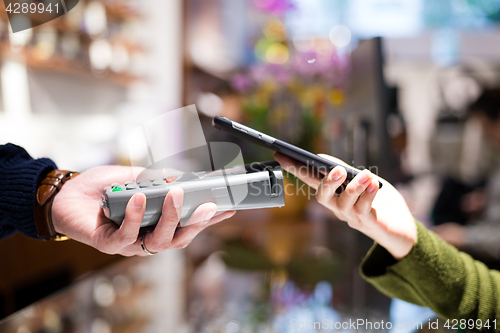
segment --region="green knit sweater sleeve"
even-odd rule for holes
[[[449,245],[419,222],[417,222],[417,241],[408,255],[398,262],[383,248],[375,243],[361,264],[361,273],[365,279],[386,295],[419,305],[428,307],[444,318],[453,319],[480,319],[484,322],[489,319],[490,323],[497,318],[497,332],[500,328],[500,272],[488,269],[483,263],[476,261],[466,254]]]

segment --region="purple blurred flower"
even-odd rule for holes
[[[267,82],[272,82],[276,83],[280,86],[285,86],[295,79],[308,82],[312,84],[319,84],[334,88],[345,88],[347,82],[350,69],[348,56],[339,56],[334,50],[330,55],[318,54],[315,52],[311,51],[309,52],[296,52],[289,63],[283,65],[261,62],[251,67],[246,74],[236,74],[233,78],[232,83],[234,88],[242,92],[247,92]]]
[[[243,92],[247,91],[251,89],[253,85],[253,82],[251,78],[245,74],[241,73],[238,73],[233,77],[232,82],[232,86],[238,91]]]
[[[317,73],[317,69],[318,65],[317,60],[317,54],[314,52],[302,52],[300,53],[296,53],[293,58],[291,64],[293,72],[298,74],[299,76],[310,77]]]
[[[298,305],[302,304],[308,300],[310,296],[310,293],[304,292],[300,288],[296,287],[294,283],[288,280],[283,287],[277,288],[273,288],[271,292],[270,299],[271,302],[286,307],[294,305]]]
[[[271,14],[278,16],[283,16],[286,12],[294,7],[290,0],[254,0],[254,5],[255,3],[256,7],[260,9],[268,12]]]
[[[269,75],[266,63],[259,63],[251,68],[250,71],[250,76],[255,82],[259,84],[264,82],[268,80]]]
[[[292,66],[293,71],[300,76],[306,78],[310,78],[314,76],[318,76],[318,78],[322,78],[329,77],[330,74],[335,72],[337,66],[331,60],[331,59],[313,52],[301,52],[303,53],[298,53],[293,57]]]
[[[276,81],[280,84],[286,85],[287,84],[292,80],[292,73],[287,69],[289,68],[281,67],[282,70],[276,73],[275,78]]]

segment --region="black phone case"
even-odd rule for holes
[[[247,127],[222,116],[215,116],[213,120],[213,126],[218,129],[223,130],[234,135],[245,139],[289,157],[302,163],[314,170],[318,172],[318,176],[324,175],[340,164],[334,162],[321,157],[308,151]],[[347,185],[360,171],[348,166],[340,165],[347,170],[347,176],[344,185]],[[379,180],[379,188],[382,188],[382,184]]]

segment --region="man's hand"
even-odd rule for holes
[[[103,166],[86,171],[66,183],[60,192],[55,196],[52,208],[52,217],[55,230],[73,239],[89,245],[104,253],[128,256],[137,255],[146,255],[141,246],[139,231],[146,205],[146,196],[141,193],[136,194],[130,199],[126,209],[124,221],[119,228],[113,221],[106,218],[99,205],[104,187],[114,183],[124,183],[135,179],[134,172],[137,174],[142,170],[129,167],[119,166]],[[183,201],[183,190],[179,188],[172,188],[165,199],[161,217],[153,232],[147,233],[144,239],[144,243],[150,252],[157,252],[169,249],[183,248],[189,244],[199,232],[208,226],[217,223],[234,215],[235,211],[216,213],[217,207],[213,202],[200,205],[191,216],[185,227],[177,229]]]
[[[406,256],[412,248],[416,240],[416,227],[414,219],[405,201],[399,192],[389,183],[381,178],[384,187],[379,190],[377,179],[367,170],[360,172],[349,184],[341,195],[336,195],[336,189],[345,181],[347,174],[346,169],[339,165],[331,171],[322,179],[314,175],[303,165],[281,154],[275,154],[275,158],[285,170],[294,174],[310,186],[317,190],[316,195],[318,202],[332,211],[339,219],[347,222],[349,226],[360,231],[377,242],[389,251],[394,258],[399,260]],[[320,155],[324,158],[329,159],[339,164],[345,163],[328,155]]]

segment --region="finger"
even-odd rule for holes
[[[219,212],[212,217],[206,224],[202,222],[185,227],[176,229],[174,238],[170,244],[168,248],[183,248],[187,246],[199,233],[207,227],[211,225],[215,224],[231,217],[237,212],[235,211],[225,211],[223,212]],[[137,242],[132,245],[128,246],[119,253],[126,256],[140,255],[138,256],[148,256],[143,250],[141,246],[141,241],[139,238]],[[150,247],[149,242],[145,238],[144,243],[149,252],[154,252]]]
[[[141,246],[141,242],[142,242],[140,237],[138,237],[138,239],[134,243],[123,248],[117,253],[121,255],[129,257],[130,256],[137,256],[135,255],[142,256],[148,256],[150,255],[145,252],[144,252]],[[149,244],[147,247],[148,251],[149,249]]]
[[[143,251],[141,247],[141,242],[140,237],[136,242],[121,249],[116,253],[126,257],[137,256],[148,256],[148,254]]]
[[[372,173],[368,170],[364,170],[357,175],[353,179],[347,186],[344,192],[337,198],[336,203],[337,209],[342,212],[346,216],[351,215],[351,210],[354,204],[355,204],[359,197],[371,183],[372,177]]]
[[[338,187],[343,184],[347,176],[346,169],[340,166],[337,166],[324,178],[321,184],[318,188],[316,195],[317,201],[326,207],[332,208],[333,204],[337,197],[335,193]]]
[[[144,237],[144,242],[148,244],[147,249],[151,252],[159,252],[168,249],[171,243],[181,215],[184,195],[183,189],[179,187],[173,187],[168,192],[163,203],[162,214],[153,232],[147,233]]]
[[[362,170],[354,168],[342,160],[338,158],[325,154],[318,154],[318,156],[319,156],[326,159],[331,161],[339,165],[353,169],[358,171],[361,172]]]
[[[153,252],[157,252],[172,248],[180,248],[185,247],[188,243],[179,244],[179,242],[173,240],[178,238],[173,235],[179,233],[186,233],[181,231],[191,225],[196,225],[192,230],[199,230],[198,232],[208,225],[208,221],[214,216],[217,210],[216,204],[212,203],[206,203],[199,206],[193,213],[183,228],[178,229],[176,233],[175,227],[173,233],[168,235],[168,240],[165,241],[159,244],[158,243],[154,244],[150,243],[151,238],[150,234],[146,234],[144,240],[144,244],[148,251]],[[139,242],[139,248],[138,252],[144,252],[140,246]],[[195,233],[191,239],[197,235]],[[178,219],[176,216],[176,220],[178,223]]]
[[[203,230],[209,226],[215,224],[231,217],[237,212],[235,211],[226,211],[219,215],[212,218],[208,221],[203,221],[199,223],[190,225],[177,230],[174,240],[172,243],[172,248],[183,248],[190,244],[195,237]]]
[[[317,189],[321,182],[322,177],[317,176],[304,164],[298,162],[288,157],[278,153],[274,153],[274,157],[278,163],[279,162],[283,169],[293,174],[303,181],[311,187]]]
[[[175,237],[171,245],[171,248],[179,249],[184,248],[191,243],[196,236],[203,230],[208,226],[204,223],[198,223],[186,227],[180,228],[177,232]]]
[[[184,227],[202,222],[207,223],[214,216],[217,211],[217,205],[214,203],[207,203],[200,205],[193,213],[189,219],[184,225]]]
[[[235,215],[236,211],[234,210],[230,211],[220,212],[216,213],[213,218],[209,220],[208,225],[212,225],[218,223]]]
[[[354,204],[355,211],[358,215],[358,217],[362,218],[366,215],[370,214],[372,211],[372,204],[377,192],[379,188],[378,180],[372,179],[363,194],[359,197],[358,201]]]
[[[218,216],[226,212],[224,211],[219,211],[215,213],[214,217]]]
[[[126,206],[125,217],[119,229],[109,236],[109,241],[113,246],[121,248],[134,243],[137,239],[142,221],[144,216],[146,205],[146,196],[142,193],[138,193],[133,195]]]

